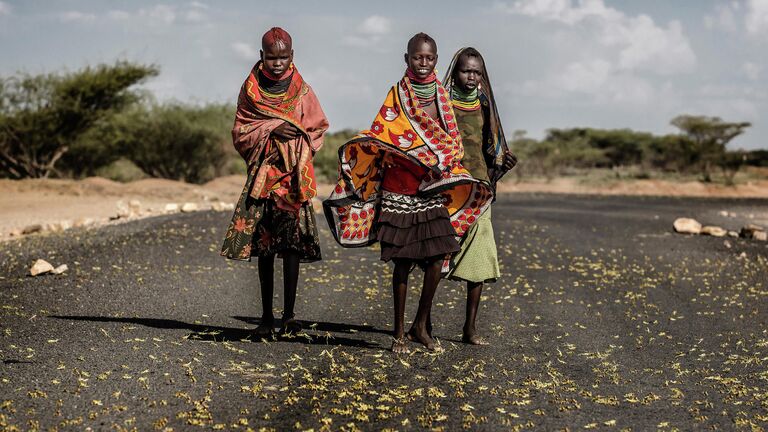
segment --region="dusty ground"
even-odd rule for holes
[[[143,217],[161,214],[166,204],[192,202],[207,210],[215,202],[235,203],[238,197],[245,179],[241,176],[228,176],[219,178],[202,185],[195,185],[171,180],[149,179],[126,183],[120,183],[97,177],[88,178],[80,181],[68,180],[0,180],[0,240],[12,238],[14,232],[33,224],[50,224],[64,221],[73,222],[83,218],[93,218],[98,226],[105,224],[116,215],[118,202],[141,201]],[[500,183],[499,192],[534,192],[568,194],[664,196],[755,198],[768,198],[768,180],[754,181],[733,187],[695,182],[673,182],[658,180],[641,180],[606,182],[600,185],[587,184],[576,178],[558,178],[551,181],[533,181],[518,183],[512,180]],[[331,185],[321,183],[319,197],[324,198],[330,193]],[[762,219],[768,219],[764,214]]]

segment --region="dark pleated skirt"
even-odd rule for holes
[[[449,215],[440,197],[432,197],[424,198],[388,192],[383,192],[382,199],[378,220],[371,238],[379,241],[381,246],[381,260],[386,261],[393,259],[406,259],[419,261],[429,258],[445,256],[459,251],[460,247],[455,237],[456,233],[450,222]]]

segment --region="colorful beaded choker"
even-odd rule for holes
[[[433,81],[432,83],[424,84],[411,83],[412,87],[417,98],[422,106],[427,105],[434,101],[436,98],[437,81]]]
[[[470,92],[463,92],[458,86],[454,84],[451,89],[451,97],[454,107],[464,111],[473,111],[480,108],[480,104],[477,87]]]
[[[283,101],[283,100],[291,81],[292,69],[291,67],[291,74],[286,78],[276,81],[272,79],[266,74],[264,70],[258,70],[257,79],[259,86],[258,90],[267,104],[272,105],[276,105]]]
[[[409,79],[412,87],[421,107],[427,106],[436,100],[437,80],[436,73],[433,71],[428,77],[423,80],[419,80],[413,72],[409,69],[406,70],[406,75]]]

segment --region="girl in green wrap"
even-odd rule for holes
[[[483,58],[475,48],[461,48],[454,56],[444,79],[445,88],[449,91],[464,147],[463,165],[477,179],[489,182],[494,193],[497,181],[517,164],[517,159],[508,149]],[[491,211],[490,206],[462,239],[461,250],[453,256],[452,268],[447,277],[452,280],[467,281],[466,316],[462,339],[466,343],[483,346],[488,342],[477,334],[475,323],[484,282],[494,282],[500,276],[497,253],[491,221]]]

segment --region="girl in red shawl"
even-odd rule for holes
[[[294,311],[300,262],[313,262],[321,259],[315,216],[311,201],[316,194],[317,188],[312,161],[315,152],[320,149],[328,123],[317,98],[309,85],[305,83],[293,63],[292,39],[283,29],[275,27],[263,35],[262,42],[261,59],[254,67],[241,88],[233,132],[234,145],[248,165],[248,177],[224,241],[221,254],[231,259],[250,260],[252,256],[257,256],[263,312],[256,334],[260,338],[270,335],[275,327],[272,306],[274,283],[274,256],[283,258],[284,290],[282,332],[298,332],[302,327],[295,317]]]

